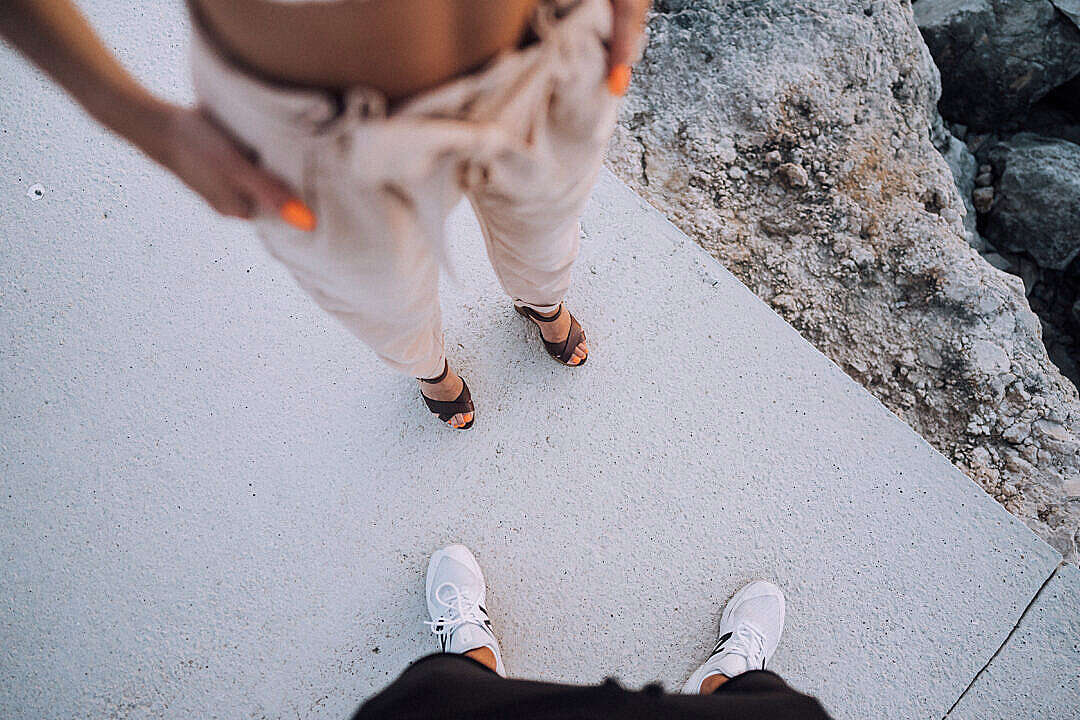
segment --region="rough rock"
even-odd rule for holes
[[[1063,270],[1080,254],[1080,146],[1061,139],[1043,137],[1030,133],[1020,133],[994,146],[988,153],[998,179],[993,205],[989,212],[984,233],[996,246],[1027,253],[1043,268]]]
[[[1065,15],[1078,27],[1080,27],[1080,0],[1051,0],[1052,4],[1061,12]]]
[[[794,188],[798,188],[805,187],[808,183],[808,176],[805,170],[802,166],[795,163],[784,163],[778,168],[778,172],[788,186]]]
[[[1080,323],[1073,310],[1080,299],[1080,258],[1076,259],[1066,270],[1062,271],[1038,267],[1025,254],[1013,255],[1021,274],[1027,273],[1032,276],[1024,281],[1029,290],[1029,301],[1032,308],[1039,316],[1043,329],[1043,340],[1050,358],[1066,377],[1080,388]]]
[[[940,71],[943,88],[940,110],[947,119],[964,123],[977,130],[987,130],[1000,127],[1014,127],[1030,106],[1054,88],[1080,73],[1080,31],[1075,22],[1050,0],[919,0],[915,5],[915,17]],[[1057,0],[1059,5],[1069,6],[1068,0]]]
[[[954,180],[963,202],[964,210],[964,216],[963,220],[969,243],[977,249],[982,250],[983,246],[976,227],[976,210],[973,203],[972,194],[979,183],[979,178],[989,177],[989,174],[976,175],[977,163],[974,156],[960,139],[950,134],[947,139],[947,146],[941,151],[952,173]]]
[[[649,25],[650,39],[623,108],[607,161],[614,171],[728,267],[813,343],[903,418],[1007,508],[1068,556],[1076,559],[1080,506],[1065,490],[1080,487],[1080,403],[1076,390],[1049,361],[1020,280],[989,265],[968,245],[961,215],[963,204],[946,163],[933,144],[939,78],[906,1],[847,0],[727,2],[723,0],[657,0]],[[804,187],[785,183],[776,169],[787,162],[808,170]],[[748,171],[739,181],[727,174],[733,164]]]

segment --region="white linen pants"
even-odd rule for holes
[[[194,86],[200,103],[255,153],[259,163],[291,185],[314,212],[318,223],[314,232],[299,231],[270,213],[254,219],[267,250],[285,265],[302,288],[327,312],[336,317],[393,369],[417,377],[434,377],[443,370],[444,350],[438,291],[440,265],[453,275],[444,244],[444,218],[465,193],[478,217],[490,262],[503,289],[512,298],[542,311],[557,305],[565,297],[579,246],[579,216],[595,181],[619,104],[605,88],[606,40],[611,24],[609,0],[581,0],[572,4],[542,0],[533,25],[539,40],[522,48],[505,51],[477,71],[407,99],[391,109],[382,93],[359,86],[340,93],[275,85],[245,72],[221,54],[196,24],[191,55]]]

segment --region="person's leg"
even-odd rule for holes
[[[453,401],[463,393],[464,384],[445,360],[438,291],[439,269],[427,236],[430,231],[417,219],[415,207],[429,200],[419,192],[409,198],[399,190],[357,188],[331,168],[315,173],[306,200],[319,216],[319,226],[313,233],[303,233],[271,217],[260,225],[260,233],[269,251],[287,266],[295,279],[317,304],[371,348],[384,363],[396,371],[417,378],[436,378],[447,371],[438,382],[421,384],[421,393],[434,401]],[[454,428],[469,424],[472,413],[460,413],[447,419]]]
[[[382,143],[364,143],[366,103],[378,101],[377,94],[360,88],[349,92],[343,108],[330,93],[274,86],[234,67],[195,26],[192,41],[192,79],[199,102],[223,126],[236,135],[258,161],[288,183],[314,212],[318,224],[312,232],[296,229],[272,213],[264,214],[253,220],[269,252],[287,267],[294,278],[321,308],[339,320],[393,370],[418,378],[431,378],[443,372],[445,361],[438,294],[438,264],[432,252],[446,212],[461,197],[450,170],[439,168],[405,187],[357,175],[354,154],[365,153],[369,161],[379,159]],[[422,393],[437,400],[453,400],[463,389],[462,380],[451,370],[438,385],[424,385]],[[466,419],[459,416],[450,420],[462,425]]]
[[[602,42],[610,26],[610,8],[607,2],[585,0],[563,20],[548,20],[540,29],[542,50],[553,48],[546,61],[552,80],[546,91],[502,114],[498,121],[522,142],[498,156],[475,185],[466,191],[482,228],[488,255],[502,288],[519,305],[525,305],[545,316],[558,316],[552,322],[537,322],[546,342],[566,341],[572,325],[569,312],[558,313],[571,283],[571,269],[577,257],[580,240],[579,219],[597,177],[607,143],[615,123],[618,101],[606,88],[606,51]],[[587,344],[582,340],[575,348],[568,364],[579,364],[587,356]]]

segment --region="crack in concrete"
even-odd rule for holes
[[[942,720],[946,720],[975,684],[979,678],[994,661],[1012,639],[1026,616],[1049,584],[1067,562],[1062,560],[1047,577],[1029,602],[1006,637],[992,655],[973,677],[942,718]]]

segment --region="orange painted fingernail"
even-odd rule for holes
[[[623,96],[627,91],[630,82],[631,74],[631,69],[629,65],[625,64],[618,64],[611,69],[607,78],[607,87],[610,93],[615,96]]]
[[[294,198],[287,201],[279,210],[280,217],[289,224],[303,231],[311,231],[315,229],[316,225],[316,219],[312,210],[299,199]]]

